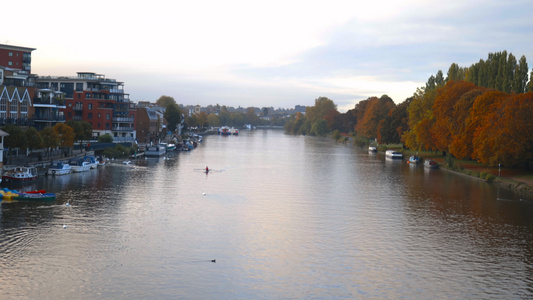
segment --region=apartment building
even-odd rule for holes
[[[36,86],[40,89],[50,90],[56,92],[60,92],[64,94],[65,103],[64,114],[66,120],[81,120],[89,122],[92,126],[94,139],[103,134],[109,134],[113,137],[114,141],[129,142],[136,140],[136,132],[134,127],[135,111],[130,109],[130,105],[129,94],[124,93],[124,83],[114,79],[106,78],[104,75],[91,72],[77,72],[77,76],[39,76],[36,80]]]
[[[33,126],[40,130],[46,127],[51,127],[60,122],[65,122],[65,118],[61,109],[65,108],[63,93],[57,91],[47,90],[41,90],[36,87],[36,81],[37,75],[31,73],[31,52],[37,49],[31,48],[0,44],[0,126],[11,124],[25,127],[29,126]]]

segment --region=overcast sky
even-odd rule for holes
[[[323,96],[332,99],[341,111],[353,108],[358,101],[387,94],[397,103],[403,102],[440,69],[445,73],[453,62],[465,67],[487,57],[488,53],[506,50],[519,58],[525,54],[531,68],[533,64],[533,1],[529,0],[363,1],[292,1],[288,0],[254,1],[227,0],[223,1],[173,1],[169,0],[133,1],[95,0],[91,1],[49,0],[28,0],[23,2],[10,1],[2,4],[2,29],[0,33],[0,43],[35,48],[32,54],[32,72],[39,75],[75,76],[77,72],[95,72],[125,82],[125,90],[134,102],[141,100],[155,101],[162,95],[172,96],[179,104],[272,107],[290,108],[296,105],[312,106],[316,98]]]

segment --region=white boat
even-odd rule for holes
[[[176,145],[172,143],[161,143],[158,145],[164,146],[166,150],[166,152],[172,151],[176,150]]]
[[[48,169],[47,174],[50,175],[58,175],[56,176],[70,174],[72,171],[72,167],[67,163],[59,161],[57,161],[52,163]]]
[[[369,152],[377,152],[377,148],[373,146],[370,146],[368,149]]]
[[[90,163],[84,160],[84,158],[80,157],[76,158],[71,158],[69,161],[69,165],[71,166],[72,170],[72,172],[77,173],[89,171],[91,168]]]
[[[220,135],[231,135],[231,132],[229,127],[228,126],[224,126],[219,128],[218,133]]]
[[[425,159],[424,163],[424,167],[429,168],[437,168],[439,167],[437,162],[434,161],[430,159]]]
[[[165,154],[166,152],[166,147],[167,146],[159,144],[161,145],[150,146],[149,145],[145,151],[145,156],[161,156]]]
[[[420,160],[418,156],[414,156],[414,155],[410,157],[408,163],[412,165],[416,165],[418,164]]]
[[[91,155],[88,155],[84,157],[84,159],[89,165],[91,170],[92,169],[96,169],[98,165],[98,163],[95,157]]]
[[[2,177],[2,181],[7,182],[22,182],[29,181],[37,179],[38,175],[38,173],[35,167],[34,167],[17,166],[17,167],[10,169],[4,169],[4,171]]]
[[[403,158],[403,154],[400,152],[393,150],[387,150],[386,153],[386,157],[394,159],[401,159]]]

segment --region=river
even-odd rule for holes
[[[403,161],[388,161],[381,153],[373,154],[352,145],[336,144],[332,139],[287,135],[278,130],[242,131],[239,136],[207,136],[198,148],[190,152],[176,152],[164,158],[140,160],[127,165],[117,161],[89,172],[57,177],[41,177],[31,188],[45,189],[58,195],[55,203],[2,203],[0,214],[0,299],[274,299],[315,298],[338,299],[436,299],[524,299],[533,297],[533,202],[494,185],[444,171],[410,166]],[[203,171],[207,165],[211,170],[207,175]]]

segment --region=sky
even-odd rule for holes
[[[318,97],[329,97],[342,113],[368,97],[388,95],[398,104],[414,94],[417,88],[424,86],[430,76],[442,70],[445,76],[452,62],[467,67],[487,57],[488,53],[506,50],[519,58],[523,55],[533,62],[533,0],[513,0],[381,1],[335,0],[325,1],[273,0],[269,1],[213,0],[177,1],[162,0],[142,1],[100,0],[88,1],[52,0],[29,0],[22,2],[10,1],[2,4],[2,29],[0,33],[0,43],[32,48],[32,73],[42,76],[76,76],[76,72],[94,72],[122,82],[132,102],[155,101],[162,95],[172,96],[178,104],[207,106],[217,104],[238,107],[259,107],[292,108],[296,105],[312,106]]]

